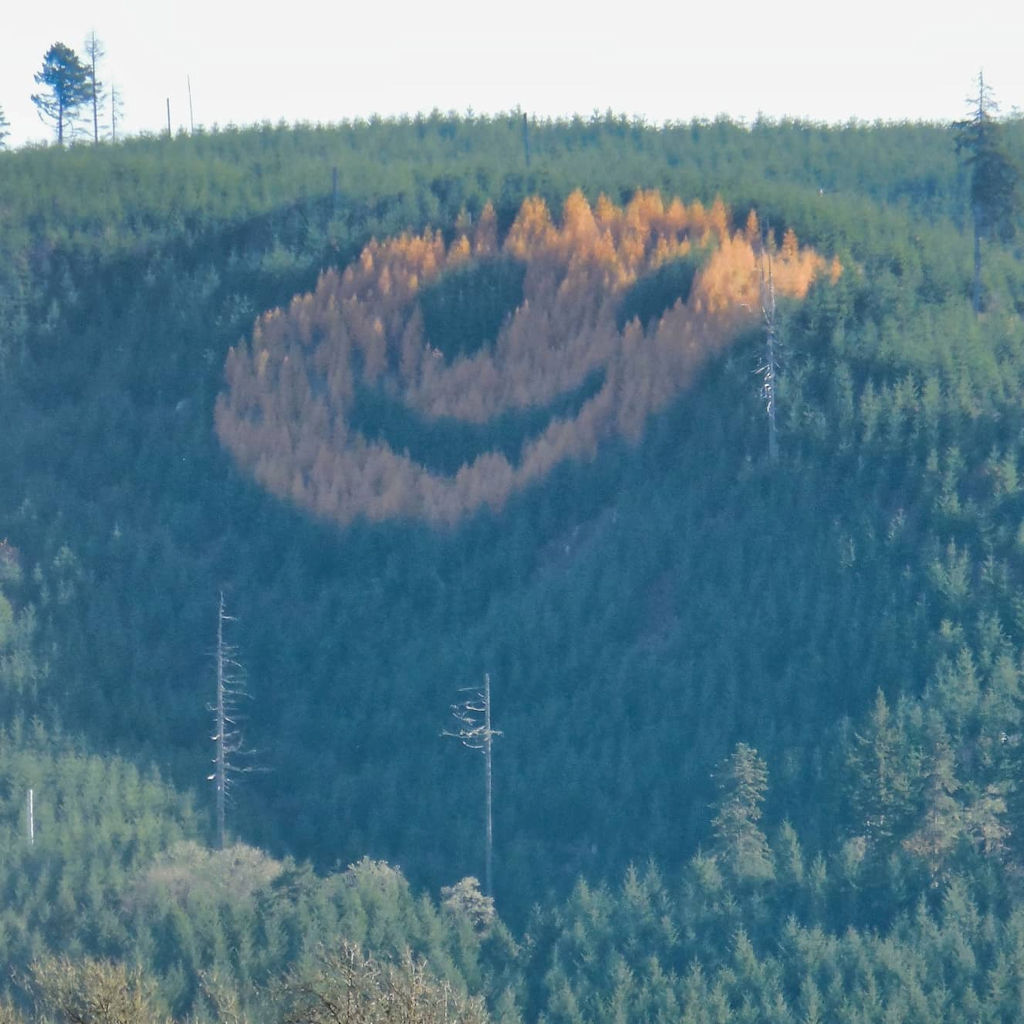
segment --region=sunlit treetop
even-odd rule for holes
[[[732,230],[730,213],[719,199],[709,208],[645,191],[620,209],[603,196],[592,206],[580,191],[570,195],[557,222],[541,198],[527,198],[502,243],[490,205],[474,221],[462,216],[450,244],[439,230],[371,242],[344,272],[327,271],[313,291],[260,318],[249,343],[228,353],[226,390],[217,402],[217,430],[223,443],[266,487],[323,517],[345,524],[360,515],[375,520],[396,517],[451,524],[484,503],[498,510],[513,492],[544,477],[565,458],[593,458],[602,440],[618,435],[638,441],[650,416],[690,385],[703,363],[758,319],[763,242],[755,213],[741,230]],[[518,460],[494,449],[478,451],[452,474],[438,473],[369,432],[358,412],[368,391],[424,423],[488,424],[500,417],[550,407],[598,374],[602,383],[573,413],[556,415],[521,443]],[[810,249],[801,249],[791,231],[770,245],[775,286],[779,293],[801,299],[816,276],[840,271]]]

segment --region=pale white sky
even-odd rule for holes
[[[93,28],[108,51],[99,78],[116,86],[124,101],[122,129],[129,134],[165,129],[167,97],[175,130],[189,123],[187,79],[191,80],[195,125],[247,124],[264,120],[323,122],[439,109],[496,113],[517,107],[537,116],[588,115],[596,109],[641,116],[653,123],[727,114],[737,119],[792,116],[832,122],[850,120],[951,120],[962,116],[978,69],[982,67],[1005,113],[1024,104],[1024,9],[1017,3],[977,0],[966,4],[935,0],[931,9],[902,0],[826,3],[795,0],[652,4],[647,0],[615,5],[615,16],[601,14],[599,5],[571,0],[522,0],[494,5],[482,0],[393,0],[347,4],[294,0],[268,4],[263,0],[91,0],[27,0],[5,13],[0,34],[0,103],[11,126],[8,146],[52,138],[30,101],[44,52],[57,40],[84,54],[84,38]]]

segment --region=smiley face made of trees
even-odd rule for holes
[[[567,199],[559,226],[541,198],[527,198],[500,246],[493,208],[486,206],[474,225],[462,218],[449,245],[439,231],[372,242],[344,272],[325,271],[312,291],[260,317],[248,342],[229,350],[225,388],[215,406],[217,436],[241,465],[269,490],[330,521],[401,518],[451,525],[484,504],[498,510],[513,492],[543,478],[562,460],[593,458],[602,440],[618,435],[634,441],[642,436],[647,419],[687,387],[706,360],[757,321],[760,309],[760,234],[755,214],[736,232],[723,205],[664,203],[658,192],[640,192],[622,209],[602,197],[593,206],[577,191]],[[800,298],[827,263],[788,232],[771,260],[776,292]]]

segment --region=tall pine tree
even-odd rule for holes
[[[970,174],[970,199],[974,246],[974,266],[972,301],[975,312],[980,312],[982,305],[981,284],[982,240],[1006,240],[1014,235],[1019,204],[1018,189],[1020,171],[1006,151],[1001,127],[997,119],[998,106],[993,97],[991,87],[985,84],[983,73],[979,72],[977,96],[968,99],[971,106],[969,117],[953,124],[956,137],[957,152],[963,155]]]
[[[733,752],[722,764],[715,774],[719,796],[716,815],[712,822],[718,856],[737,879],[762,880],[774,878],[774,863],[767,839],[759,824],[768,783],[767,766],[754,747],[738,742]]]
[[[42,68],[34,77],[37,84],[45,86],[47,91],[32,95],[31,99],[38,109],[41,118],[53,122],[56,132],[58,145],[63,145],[65,134],[73,122],[73,118],[80,107],[91,99],[92,87],[88,68],[83,64],[74,50],[60,42],[53,44],[44,56]]]

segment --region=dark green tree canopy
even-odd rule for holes
[[[997,118],[998,105],[993,98],[991,87],[985,84],[983,74],[978,74],[978,96],[970,98],[971,112],[969,117],[954,124],[958,152],[963,153],[971,175],[970,192],[971,204],[983,236],[1004,239],[1013,236],[1015,225],[1014,215],[1018,208],[1017,190],[1021,173],[1006,150],[1002,128]]]
[[[767,766],[754,747],[738,742],[731,755],[719,766],[715,779],[719,794],[715,816],[712,822],[718,855],[737,878],[762,880],[773,877],[774,871],[771,854],[766,837],[759,826],[768,780]]]
[[[974,233],[974,264],[973,305],[977,312],[981,307],[981,243],[982,239],[1006,241],[1014,236],[1020,205],[1018,190],[1020,171],[1006,149],[1002,126],[997,118],[998,106],[993,97],[991,87],[985,84],[983,73],[979,73],[977,95],[969,99],[971,110],[968,118],[954,123],[957,152],[963,156],[970,175],[970,202]]]
[[[0,107],[0,149],[5,148],[6,137],[9,133],[9,123],[7,120],[2,107]]]
[[[34,77],[37,84],[46,87],[47,91],[31,95],[32,101],[38,109],[41,118],[52,122],[56,129],[58,145],[63,145],[65,132],[70,125],[78,108],[91,99],[93,94],[93,84],[88,67],[83,64],[74,50],[62,43],[58,42],[53,44],[44,56],[42,68]]]

